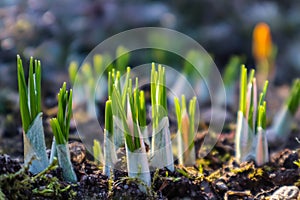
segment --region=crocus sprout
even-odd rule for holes
[[[288,139],[291,129],[294,115],[298,110],[300,103],[300,79],[296,79],[293,84],[291,90],[291,91],[289,96],[285,102],[282,107],[275,116],[271,127],[267,132],[267,136],[270,146],[275,147],[280,147],[284,145]],[[279,143],[283,145],[278,145]]]
[[[194,165],[196,161],[194,145],[195,129],[194,125],[195,121],[196,98],[196,97],[190,100],[189,105],[189,110],[187,110],[185,97],[186,96],[182,95],[181,100],[181,106],[179,100],[176,96],[174,99],[175,109],[177,118],[178,130],[177,134],[178,150],[178,156],[179,164],[184,165]]]
[[[255,75],[255,71],[253,69],[247,77],[247,70],[243,65],[241,69],[240,90],[240,101],[237,122],[236,134],[235,139],[236,157],[238,161],[242,162],[250,159],[254,159],[258,165],[261,165],[268,161],[268,149],[266,137],[265,133],[266,125],[266,103],[265,98],[268,85],[268,81],[266,81],[263,89],[259,96],[257,94],[257,88]]]
[[[36,117],[41,111],[41,64],[39,60],[33,60],[32,56],[30,59],[29,72],[28,83],[28,87],[26,84],[22,61],[19,55],[17,56],[18,78],[18,82],[20,97],[20,109],[23,128],[26,134],[30,126]]]
[[[72,112],[72,90],[67,91],[66,87],[66,83],[63,83],[63,85],[59,92],[57,96],[58,100],[58,108],[57,117],[50,119],[50,123],[55,139],[56,153],[58,158],[59,164],[63,172],[63,176],[66,181],[73,182],[77,182],[77,178],[72,166],[70,158],[69,150],[68,145],[69,133],[70,123]],[[55,153],[54,151],[50,153]]]
[[[130,78],[127,90],[126,109],[123,108],[122,103],[122,99],[119,91],[115,85],[113,85],[112,98],[112,108],[114,115],[119,112],[120,119],[114,120],[114,122],[117,122],[116,126],[121,126],[121,130],[123,131],[125,139],[126,154],[127,162],[127,166],[129,177],[133,177],[138,178],[143,181],[145,185],[150,186],[151,182],[150,172],[149,168],[148,159],[141,131],[141,122],[138,121],[143,119],[140,118],[139,115],[144,112],[141,109],[141,105],[139,101],[141,97],[141,94],[137,88],[132,93],[132,82]],[[146,188],[143,184],[139,185],[139,186],[142,191],[146,192]]]
[[[42,124],[41,99],[41,64],[39,60],[34,60],[31,56],[30,60],[29,71],[28,84],[26,84],[23,66],[22,61],[19,55],[17,57],[18,87],[19,89],[19,100],[21,117],[23,129],[24,147],[24,159],[25,165],[30,164],[29,169],[32,173],[36,174],[46,169],[49,163],[46,151],[46,148],[44,136],[44,130]]]
[[[172,146],[169,128],[168,112],[167,105],[166,79],[165,74],[165,68],[158,64],[158,69],[157,71],[155,65],[153,62],[151,73],[151,93],[152,115],[152,127],[153,125],[151,152],[151,164],[153,167],[160,168],[167,167],[170,171],[174,171],[173,155],[172,150]]]
[[[114,136],[114,131],[112,107],[112,100],[109,99],[106,103],[105,110],[105,121],[104,140],[104,165],[103,172],[107,177],[108,175],[109,178],[111,169],[113,168],[117,160],[117,156],[115,151]]]
[[[74,61],[73,60],[70,64],[68,69],[69,77],[71,84],[73,85],[75,84],[76,76],[76,75],[78,71],[78,63]]]

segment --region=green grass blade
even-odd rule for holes
[[[195,132],[195,117],[196,103],[196,99],[197,101],[196,97],[194,97],[190,100],[189,105],[189,113],[190,123],[190,127],[189,142],[191,142],[190,149],[190,151],[193,146],[194,148],[194,144],[193,140],[194,142]]]
[[[296,79],[293,84],[292,87],[290,94],[290,95],[286,101],[286,104],[289,110],[292,114],[293,116],[296,113],[300,104],[300,79]]]
[[[174,101],[175,111],[177,119],[178,129],[179,131],[181,128],[181,114],[182,116],[181,112],[181,108],[179,100],[177,97],[174,97]]]
[[[239,106],[240,104],[239,110],[242,111],[243,115],[246,116],[246,99],[247,83],[247,70],[244,65],[242,65],[240,80],[240,99]]]
[[[64,144],[68,142],[69,134],[70,124],[72,113],[72,90],[68,91],[67,91],[66,87],[66,83],[64,82],[57,96],[58,100],[58,107],[57,118],[53,118],[52,122],[53,121],[51,126],[54,134],[56,134],[59,140],[57,144]],[[61,138],[59,137],[63,137],[63,141]]]
[[[163,67],[162,70],[162,91],[163,89],[162,94],[162,105],[165,111],[166,115],[166,117],[168,112],[167,101],[167,93],[166,82],[165,67]]]
[[[65,141],[64,136],[61,129],[58,121],[57,118],[52,118],[51,120],[50,118],[50,123],[55,139],[56,143],[59,144],[65,144]]]
[[[93,152],[94,157],[94,161],[95,161],[98,166],[102,160],[103,162],[103,154],[101,148],[100,142],[98,140],[94,139]]]
[[[122,104],[123,108],[125,108],[126,102],[127,92],[129,85],[130,74],[131,68],[129,67],[127,67],[127,71],[125,80],[124,87],[122,93]]]
[[[145,97],[144,92],[142,89],[139,93],[139,108],[140,112],[139,117],[139,125],[140,123],[141,127],[145,127],[147,125],[146,118],[147,118],[146,109]]]
[[[267,110],[266,105],[266,101],[264,101],[263,105],[264,111],[263,109],[263,114],[262,119],[261,126],[265,131],[267,123],[266,108]]]
[[[150,86],[151,97],[152,113],[152,118],[153,128],[157,127],[156,126],[156,120],[157,122],[156,117],[157,119],[156,110],[156,81],[157,83],[156,76],[156,72],[155,65],[156,64],[152,63],[151,75]]]
[[[68,69],[69,77],[71,84],[74,85],[75,83],[77,73],[78,69],[78,63],[74,61],[73,60],[70,64]]]
[[[68,140],[69,136],[70,123],[72,114],[72,95],[73,93],[71,88],[69,94],[67,113],[66,124],[66,140]]]
[[[64,123],[63,124],[64,120],[64,110],[63,103],[64,95],[63,88],[61,88],[59,94],[57,95],[58,101],[58,109],[57,116],[58,122],[59,122],[61,127],[63,127]]]
[[[248,80],[248,85],[250,82],[251,84],[255,75],[255,71],[253,68],[250,72]]]
[[[42,108],[41,110],[41,63],[38,59],[36,62],[35,69],[35,81],[36,97],[36,101],[37,109],[36,107],[37,114],[41,112]]]
[[[108,132],[108,133],[113,135],[113,119],[112,106],[112,102],[113,101],[109,100],[107,102],[106,100],[105,113],[105,128]]]
[[[115,84],[120,92],[121,94],[121,84],[120,79],[121,75],[120,71],[117,71],[116,73]]]
[[[263,104],[263,103],[265,99],[268,86],[268,82],[269,83],[266,79],[263,90],[260,95],[259,102],[258,106],[264,105]]]
[[[258,115],[258,119],[257,128],[260,127],[264,129],[266,129],[266,103],[264,100],[263,105],[261,105],[259,106]]]
[[[27,89],[24,72],[23,68],[22,61],[19,55],[17,55],[17,63],[18,79],[19,97],[20,110],[22,123],[24,132],[27,133],[28,130],[30,125],[33,120],[31,118],[28,106],[28,100]]]
[[[111,97],[112,96],[113,84],[112,73],[110,70],[108,73],[108,97]]]
[[[114,115],[118,115],[119,113],[119,117],[120,117],[123,124],[124,132],[124,136],[126,141],[126,145],[127,145],[129,150],[133,152],[135,149],[134,140],[133,142],[132,137],[130,134],[129,128],[127,124],[126,115],[123,107],[121,101],[121,96],[114,84],[111,100],[112,98],[112,110]]]
[[[35,93],[35,89],[33,67],[34,64],[33,57],[30,58],[29,72],[28,85],[29,100],[30,110],[29,108],[31,119],[34,119],[37,113],[36,110],[36,101],[35,103],[36,98]]]

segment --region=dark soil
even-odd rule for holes
[[[63,181],[60,168],[55,166],[44,174],[38,177],[33,176],[24,169],[20,161],[12,159],[6,155],[0,155],[0,187],[2,191],[8,199],[120,199],[180,199],[184,198],[195,199],[263,199],[269,196],[277,189],[281,186],[288,185],[300,185],[300,168],[293,163],[300,158],[300,149],[292,150],[286,149],[273,154],[270,162],[262,167],[258,167],[252,162],[238,164],[233,160],[232,134],[223,134],[213,150],[206,157],[197,160],[197,166],[190,167],[176,166],[175,172],[171,172],[166,169],[153,170],[152,175],[152,185],[147,194],[143,193],[138,187],[137,182],[139,181],[127,177],[127,173],[123,171],[114,171],[113,177],[108,177],[102,174],[102,167],[87,159],[86,153],[83,145],[78,142],[69,144],[73,164],[79,181],[77,184],[70,184]],[[199,134],[196,143],[197,145],[201,144],[203,134]],[[118,163],[124,167],[127,163]]]
[[[293,185],[300,186],[300,168],[293,162],[300,159],[300,145],[295,138],[299,136],[299,129],[294,129],[288,141],[281,150],[270,149],[271,153],[270,162],[259,168],[252,162],[237,164],[234,159],[234,124],[227,123],[217,143],[209,154],[203,157],[199,152],[205,136],[207,132],[203,131],[198,133],[195,142],[197,161],[196,166],[186,167],[176,165],[176,172],[171,172],[166,169],[154,169],[151,173],[152,183],[146,194],[138,188],[139,181],[128,177],[126,172],[125,153],[125,149],[121,147],[117,153],[121,159],[117,164],[122,171],[115,170],[111,178],[103,175],[101,166],[95,164],[82,143],[74,141],[79,141],[74,134],[69,135],[74,140],[69,145],[72,162],[79,181],[75,184],[71,184],[63,181],[61,170],[56,163],[44,173],[34,176],[22,165],[23,143],[20,125],[15,125],[11,119],[16,119],[19,115],[17,108],[4,120],[10,134],[4,134],[0,138],[0,200],[2,191],[7,199],[180,199],[184,198],[191,199],[264,199],[270,196],[280,187]],[[51,146],[52,135],[47,119],[55,115],[56,111],[49,109],[44,113],[45,135],[47,146]],[[172,133],[176,129],[171,117],[170,121]],[[199,125],[205,130],[206,124]],[[9,155],[1,154],[1,150]]]

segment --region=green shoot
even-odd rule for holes
[[[240,80],[240,101],[239,106],[240,104],[239,111],[241,111],[245,117],[246,115],[246,99],[247,83],[247,70],[243,64],[242,66]]]
[[[141,90],[139,93],[139,119],[138,117],[139,125],[142,127],[146,127],[147,123],[146,122],[146,107],[145,98],[144,91]]]
[[[152,62],[151,79],[151,99],[152,107],[153,127],[154,129],[157,128],[159,122],[163,117],[167,116],[168,111],[167,108],[167,96],[166,87],[165,68],[160,65],[158,65],[158,71],[156,71],[154,62],[153,64]]]
[[[103,154],[101,148],[100,142],[98,140],[94,140],[93,151],[94,159],[96,164],[99,165],[100,163],[103,159]]]
[[[175,109],[177,119],[178,129],[177,137],[178,141],[178,154],[179,162],[180,164],[191,165],[195,164],[194,143],[195,130],[194,126],[195,122],[196,97],[190,100],[189,105],[189,110],[187,110],[186,102],[185,97],[186,96],[182,95],[181,100],[181,106],[179,100],[176,96],[174,99]],[[185,150],[184,154],[183,150]]]
[[[23,128],[26,134],[30,126],[36,117],[41,111],[41,64],[39,60],[34,60],[31,56],[30,61],[29,70],[28,85],[26,85],[25,77],[23,68],[22,61],[19,55],[17,55],[17,61],[18,81],[19,93],[20,101],[19,99],[20,105],[20,109]]]
[[[265,82],[262,93],[260,94],[259,101],[259,105],[258,103],[259,106],[263,105],[263,102],[266,97],[267,87],[268,89],[268,83],[270,82],[266,81]]]
[[[153,167],[159,167],[166,166],[170,171],[174,171],[174,167],[172,150],[170,133],[169,129],[169,125],[167,103],[166,79],[165,74],[165,68],[158,64],[158,70],[156,70],[154,62],[152,64],[151,77],[151,84],[150,82],[151,92],[152,116],[152,123],[153,129],[151,149],[152,160],[151,161]],[[162,151],[160,150],[165,149]]]
[[[63,176],[66,181],[75,182],[77,181],[77,178],[72,166],[68,149],[68,144],[70,123],[72,112],[72,90],[68,91],[67,91],[66,87],[66,83],[64,82],[62,87],[59,92],[57,96],[58,100],[58,108],[57,117],[55,118],[50,119],[50,125],[52,129],[55,138],[57,155],[59,162],[60,167],[62,168]]]
[[[244,161],[254,156],[257,163],[260,165],[268,161],[268,153],[266,136],[265,132],[266,126],[266,103],[265,99],[268,85],[268,81],[265,82],[263,90],[258,97],[257,92],[257,87],[255,75],[255,71],[253,69],[247,77],[247,70],[243,64],[241,71],[240,86],[240,106],[238,114],[236,134],[236,156],[239,161]],[[256,149],[255,154],[252,150]]]
[[[300,79],[296,79],[293,84],[291,90],[290,95],[287,99],[283,106],[277,113],[272,123],[272,127],[268,130],[268,141],[271,146],[277,148],[284,145],[287,141],[290,133],[294,115],[295,115],[298,109],[300,102]],[[282,145],[278,145],[279,142]]]
[[[117,89],[118,96],[119,94],[121,98],[120,100],[122,107],[122,111],[127,108],[126,107],[126,103],[128,88],[131,87],[130,84],[130,71],[131,71],[130,67],[127,67],[127,72],[125,81],[123,89],[121,91],[121,75],[120,71],[116,71],[113,67],[108,73],[108,94],[109,98],[113,99],[113,91]],[[124,144],[124,137],[123,130],[121,130],[121,127],[117,126],[113,126],[115,127],[114,134],[114,141],[116,148],[118,148]],[[115,108],[115,112],[113,112],[113,114],[116,118],[116,120],[118,120],[122,119],[121,114],[119,110]],[[112,105],[113,104],[117,103],[112,101]]]
[[[289,98],[287,99],[286,104],[288,108],[292,115],[293,115],[297,112],[300,102],[300,79],[296,79],[293,84],[292,87]]]
[[[50,124],[57,144],[64,144],[68,143],[70,122],[72,113],[72,89],[68,92],[66,89],[66,83],[63,83],[63,85],[59,92],[57,97],[58,99],[58,109],[57,118],[54,118],[50,119]]]
[[[68,70],[69,74],[69,78],[72,85],[76,84],[75,83],[76,75],[78,71],[78,63],[74,61],[72,61],[69,66]]]
[[[17,66],[18,80],[19,96],[20,110],[23,129],[24,147],[24,161],[25,165],[30,165],[29,171],[35,174],[41,172],[47,167],[49,163],[46,151],[46,148],[44,136],[44,130],[42,124],[41,101],[41,64],[39,60],[33,60],[32,56],[30,59],[28,79],[28,84],[26,84],[23,66],[22,61],[19,55],[17,55]]]
[[[129,83],[130,75],[131,68],[129,67],[127,67],[127,71],[125,80],[124,87],[122,93],[122,105],[124,109],[126,104],[127,91],[129,87]]]
[[[121,102],[121,97],[120,93],[117,89],[115,85],[113,85],[113,90],[111,100],[112,98],[112,110],[114,115],[116,115],[118,112],[121,121],[123,125],[124,136],[126,141],[126,144],[129,150],[132,152],[133,152],[140,147],[135,145],[139,143],[139,137],[134,137],[133,132],[132,134],[127,123],[127,117]],[[129,109],[126,111],[130,111],[128,110],[132,108],[127,108]],[[129,106],[129,102],[127,105]]]
[[[105,121],[104,140],[104,158],[103,156],[104,166],[103,171],[105,175],[110,176],[111,169],[114,165],[117,159],[117,156],[115,150],[114,141],[115,137],[114,132],[113,122],[112,103],[112,99],[111,101],[110,99],[106,101],[105,112]],[[95,143],[94,148],[95,148],[94,152],[95,160],[98,162],[102,157],[100,158],[101,149],[100,146],[100,142],[99,144]]]
[[[261,104],[259,107],[258,114],[258,118],[257,127],[260,127],[264,129],[265,131],[266,127],[266,101],[264,101],[262,106]]]
[[[112,106],[112,102],[113,101],[109,100],[107,102],[106,100],[105,113],[105,128],[109,133],[109,134],[113,135],[113,121]]]
[[[145,184],[149,186],[151,182],[151,177],[150,177],[148,161],[144,143],[143,141],[141,129],[141,124],[146,124],[146,117],[144,93],[138,89],[138,78],[136,78],[136,82],[134,90],[132,88],[132,80],[129,78],[130,68],[127,69],[127,74],[124,88],[123,89],[123,95],[122,97],[121,92],[116,82],[113,84],[111,100],[112,113],[118,118],[114,122],[118,123],[119,120],[123,124],[119,127],[124,135],[127,159],[127,165],[128,173],[129,177],[137,177],[141,179]],[[142,191],[146,191],[146,188],[142,185],[138,185]],[[120,123],[115,125],[120,126]],[[125,109],[123,108],[125,103]]]
[[[190,144],[189,150],[191,151],[194,146],[194,142],[192,141],[194,141],[195,133],[195,119],[196,105],[197,99],[198,98],[194,97],[190,100],[189,105],[189,110],[190,124],[190,128],[189,141],[193,143]]]

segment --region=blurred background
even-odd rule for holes
[[[250,68],[255,68],[255,60],[252,54],[252,35],[255,25],[260,22],[266,22],[270,27],[273,43],[276,47],[277,55],[274,63],[276,70],[272,84],[276,86],[290,85],[294,78],[300,77],[300,2],[296,0],[282,1],[234,0],[230,1],[224,0],[215,1],[207,0],[197,0],[183,1],[179,0],[167,1],[134,0],[130,1],[119,0],[0,0],[0,136],[9,137],[20,135],[20,119],[14,120],[19,117],[16,69],[16,55],[20,54],[26,67],[30,56],[40,59],[42,63],[44,104],[50,108],[56,105],[56,94],[63,81],[68,81],[68,68],[72,60],[81,63],[94,47],[109,37],[126,30],[139,27],[163,27],[173,29],[185,34],[196,40],[210,53],[219,69],[223,71],[230,58],[235,55],[243,57],[243,62]],[[165,57],[180,67],[182,63],[176,63],[175,54]],[[137,57],[131,55],[129,66],[135,66]],[[17,148],[22,151],[21,143]],[[233,110],[234,117],[237,110]],[[282,96],[288,96],[287,92]],[[274,104],[278,108],[279,104]]]
[[[275,84],[290,83],[293,78],[299,77],[300,71],[300,23],[300,1],[292,0],[287,2],[275,1],[240,1],[236,0],[230,1],[222,0],[218,1],[202,0],[182,1],[178,0],[161,2],[147,0],[132,1],[100,0],[96,1],[88,0],[1,0],[0,5],[0,71],[1,77],[0,82],[1,88],[8,87],[16,88],[16,54],[20,54],[24,58],[35,57],[41,60],[43,65],[43,78],[52,80],[54,75],[58,80],[61,75],[56,75],[58,70],[67,75],[67,67],[72,60],[81,62],[92,49],[102,41],[111,36],[120,32],[137,27],[154,26],[170,28],[186,34],[199,42],[213,57],[218,67],[222,68],[232,55],[245,55],[245,65],[254,67],[251,47],[252,41],[252,32],[255,24],[262,21],[267,23],[271,29],[273,43],[277,45],[278,53],[276,60],[276,68],[281,70],[275,76]]]

